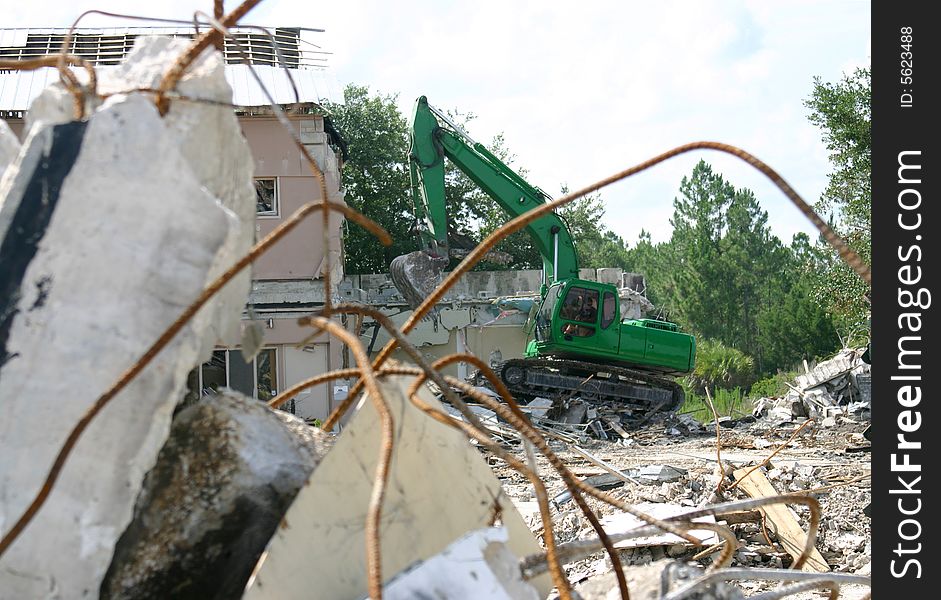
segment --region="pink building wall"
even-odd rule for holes
[[[256,221],[256,235],[258,239],[266,235],[305,203],[322,200],[320,185],[300,150],[274,117],[253,117],[239,117],[240,124],[255,159],[255,177],[276,178],[279,192],[279,215],[275,217],[259,215]],[[311,214],[280,242],[257,260],[253,266],[253,279],[263,280],[320,278],[324,253],[322,217],[320,211]],[[296,129],[302,131],[302,140],[308,149],[320,165],[325,175],[329,201],[343,202],[339,193],[338,168],[336,156],[326,143],[322,119],[314,114],[290,117]],[[335,263],[342,260],[340,240],[342,219],[335,212],[330,216],[329,239],[333,253],[331,260]]]

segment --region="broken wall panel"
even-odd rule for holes
[[[4,178],[2,214],[7,215],[30,202],[27,190],[49,157],[55,132],[69,132],[77,146],[71,169],[64,175],[47,223],[36,230],[36,248],[14,289],[5,291],[9,308],[8,358],[0,368],[0,529],[6,533],[36,494],[66,436],[92,403],[164,332],[230,257],[244,253],[252,236],[237,229],[251,175],[245,146],[230,109],[216,105],[217,117],[188,118],[184,104],[174,104],[175,117],[161,120],[149,96],[116,94],[93,112],[85,125],[64,124],[71,109],[71,97],[61,87],[43,93],[29,113],[31,119],[15,177]],[[134,500],[166,437],[173,408],[182,396],[188,371],[202,359],[223,330],[237,329],[240,310],[226,315],[236,302],[214,302],[198,316],[110,403],[79,440],[45,506],[0,561],[0,598],[52,598],[94,596],[110,561],[115,542],[130,520]],[[139,45],[120,79],[102,78],[102,90],[150,86],[186,43],[149,39]],[[226,102],[229,97],[218,59],[206,52],[184,78],[186,93]],[[192,165],[200,156],[209,162],[205,171]],[[213,133],[201,134],[200,127],[213,128]],[[3,244],[16,242],[4,235]]]
[[[503,492],[500,483],[474,446],[461,433],[435,421],[414,407],[405,397],[411,377],[384,378],[382,387],[395,421],[395,445],[382,516],[381,537],[383,578],[387,581],[404,568],[439,553],[466,532],[490,525],[497,503],[509,535],[508,548],[519,557],[541,550],[524,521]],[[302,488],[262,557],[243,597],[247,600],[311,598],[360,600],[366,593],[366,551],[365,522],[380,444],[380,423],[370,400],[364,399],[332,449]],[[551,584],[544,576],[533,582],[544,598]],[[433,407],[440,408],[440,404],[423,388],[419,396]]]

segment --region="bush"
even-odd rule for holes
[[[735,418],[751,414],[752,404],[745,398],[745,394],[741,388],[737,387],[730,390],[718,388],[713,398],[713,403],[719,416],[730,416]],[[686,399],[678,411],[679,414],[689,414],[699,421],[705,423],[713,420],[713,415],[704,395],[700,395],[687,389]]]
[[[783,397],[790,390],[786,384],[792,382],[797,376],[797,371],[783,372],[779,371],[777,374],[754,383],[749,390],[748,397],[754,399],[776,397]]]
[[[707,388],[718,393],[719,388],[729,389],[738,387],[747,388],[754,380],[754,362],[751,357],[736,349],[725,346],[722,342],[711,340],[697,341],[696,364],[694,371],[687,378],[692,390],[699,394],[703,394]]]

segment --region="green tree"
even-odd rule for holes
[[[349,156],[343,167],[342,179],[346,192],[345,200],[349,205],[382,225],[392,235],[393,245],[387,248],[380,245],[371,234],[356,226],[348,226],[344,237],[345,265],[346,271],[352,273],[379,273],[388,271],[388,265],[395,256],[415,250],[417,246],[412,231],[414,217],[409,193],[409,178],[407,166],[407,124],[396,105],[396,95],[372,95],[367,87],[351,84],[344,89],[344,102],[324,105],[335,126],[348,144]]]
[[[626,245],[620,236],[609,230],[602,222],[606,211],[600,194],[588,194],[566,205],[559,211],[559,215],[567,225],[575,241],[580,268],[618,267],[627,270],[630,261]],[[569,189],[563,185],[561,194],[569,194]]]
[[[838,83],[827,83],[815,78],[812,95],[804,104],[810,111],[809,120],[821,129],[834,171],[830,173],[828,185],[816,206],[821,213],[830,215],[831,225],[867,262],[871,262],[871,69],[857,69],[853,74],[846,76]],[[861,343],[865,340],[866,317],[869,308],[864,296],[869,287],[830,250],[826,253],[824,263],[816,273],[814,288],[815,299],[834,316],[841,331],[855,338],[852,342]]]
[[[648,234],[644,234],[629,254],[635,269],[646,274],[649,290],[648,297],[701,339],[707,339],[753,358],[757,373],[769,373],[798,361],[832,351],[837,339],[830,318],[810,297],[813,288],[807,275],[823,258],[806,236],[797,238],[791,249],[770,233],[767,215],[750,190],[736,188],[701,160],[689,177],[684,177],[680,186],[681,195],[674,200],[673,232],[669,242],[653,245]]]
[[[822,256],[822,249],[814,246],[806,234],[800,233],[795,235],[781,268],[782,276],[777,278],[778,286],[773,297],[773,301],[759,316],[760,344],[764,361],[777,369],[792,369],[803,359],[811,360],[829,356],[841,344],[832,317],[813,298],[819,266],[826,257]]]

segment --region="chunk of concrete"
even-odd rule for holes
[[[15,160],[20,150],[20,142],[9,126],[4,120],[0,119],[0,181],[6,170]]]
[[[615,548],[636,548],[650,546],[685,544],[690,543],[674,534],[665,532],[661,534],[623,540],[615,543]],[[633,529],[647,525],[644,521],[628,513],[617,513],[604,518],[601,523],[605,531],[610,535],[625,533]],[[687,508],[679,505],[662,503],[641,503],[634,506],[637,510],[659,519],[666,519],[688,511]],[[690,530],[688,533],[702,540],[704,545],[712,545],[719,541],[718,535],[711,530],[703,529],[701,530]],[[716,523],[715,518],[711,516],[695,518],[693,522]]]
[[[298,490],[326,453],[329,435],[282,411],[273,411],[258,401],[231,391],[204,399],[178,413],[153,470],[148,474],[134,510],[134,519],[118,541],[112,561],[101,588],[101,599],[162,598],[222,599],[239,596],[253,568]]]
[[[199,154],[234,165],[225,172],[251,186],[252,171],[238,166],[245,150],[234,115],[222,106],[236,134],[226,144],[183,152],[180,135],[159,117],[150,97],[134,93],[112,96],[84,122],[61,123],[55,99],[71,109],[71,96],[49,94],[29,111],[33,123],[13,173],[7,173],[0,185],[0,233],[3,237],[3,276],[0,292],[0,531],[7,532],[36,494],[66,436],[97,398],[130,367],[199,294],[219,268],[221,257],[245,252],[247,240],[231,231],[241,225],[193,168]],[[130,521],[135,499],[165,440],[174,407],[183,394],[187,374],[217,339],[213,324],[239,322],[241,306],[213,304],[207,307],[109,404],[79,440],[46,504],[0,561],[0,590],[10,598],[51,598],[91,596],[98,592],[117,540]],[[165,53],[151,58],[164,68],[174,57]],[[192,144],[199,144],[199,132],[191,132]]]
[[[540,598],[538,591],[522,579],[518,558],[507,548],[508,534],[504,528],[488,528],[470,532],[449,546],[442,552],[400,573],[384,587],[383,598],[390,600],[412,600],[416,598],[434,598],[438,600],[469,600],[483,598],[494,600],[536,600]]]
[[[663,587],[665,582],[669,585],[668,590],[674,591],[683,585],[703,575],[703,569],[675,560],[663,559],[644,566],[627,566],[624,570],[632,600],[660,600],[665,596]],[[619,600],[621,597],[613,570],[576,585],[575,589],[583,600]],[[691,600],[744,600],[745,596],[741,589],[730,583],[718,582],[701,586],[685,598]]]
[[[510,536],[506,546],[517,557],[539,552],[541,548],[480,454],[459,431],[431,419],[408,401],[405,394],[412,381],[406,377],[384,378],[382,388],[394,419],[394,447],[381,522],[382,575],[387,580],[411,564],[431,558],[467,532],[490,526],[498,513]],[[331,450],[299,493],[258,564],[243,596],[245,600],[296,599],[360,600],[367,592],[365,525],[380,447],[380,421],[371,402],[364,398]],[[545,598],[551,583],[545,575],[531,582]],[[426,388],[419,388],[420,398],[437,409],[441,406]]]
[[[536,397],[526,405],[523,412],[529,412],[531,416],[539,418],[546,418],[548,413],[552,408],[554,404],[554,401],[548,398]]]

